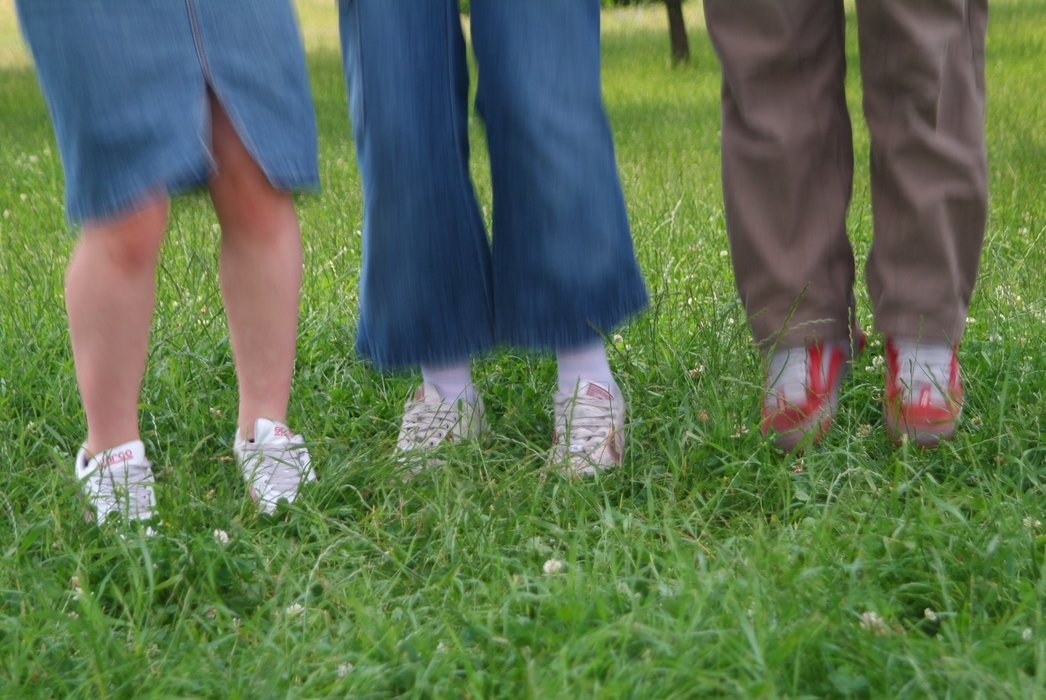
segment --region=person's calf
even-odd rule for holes
[[[147,355],[150,325],[154,307],[156,264],[167,218],[167,199],[160,197],[149,204],[113,221],[88,223],[69,265],[66,281],[66,305],[77,379],[88,423],[86,448],[93,453],[138,439],[137,411],[138,397]]]
[[[211,95],[212,143],[218,169],[208,186],[222,230],[220,262],[220,280],[227,313],[240,393],[238,427],[243,435],[250,437],[258,419],[263,418],[281,423],[285,421],[295,358],[302,266],[301,234],[291,194],[275,189],[245,147],[218,101]]]

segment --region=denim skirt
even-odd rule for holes
[[[17,11],[52,118],[65,173],[67,215],[71,221],[108,219],[129,212],[159,189],[172,193],[206,184],[215,167],[211,147],[208,90],[213,92],[229,117],[243,143],[274,187],[285,190],[318,187],[317,132],[302,43],[290,0],[16,0]]]

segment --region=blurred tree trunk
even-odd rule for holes
[[[672,55],[673,64],[678,65],[682,63],[688,63],[690,59],[690,51],[681,4],[682,0],[664,0],[668,14]]]

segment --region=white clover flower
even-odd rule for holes
[[[229,536],[227,532],[220,529],[216,529],[212,532],[214,537],[220,544],[224,545],[229,542]]]
[[[436,651],[439,654],[447,654],[449,651],[449,647],[442,641],[440,641],[437,646]]]
[[[73,595],[74,600],[80,600],[84,593],[83,589],[81,588],[79,580],[77,576],[73,576],[70,580],[70,585],[72,589]]]
[[[928,607],[924,611],[924,617],[932,623],[936,623],[940,621],[939,615],[934,611]]]
[[[295,617],[301,615],[304,611],[304,607],[298,603],[294,603],[286,608],[284,611],[284,614],[289,617]]]
[[[728,251],[724,250],[721,250],[719,254],[721,258],[722,257],[727,257],[728,255]]]
[[[1029,628],[1025,628],[1022,632],[1021,637],[1026,641],[1030,641],[1033,637],[1033,631]]]
[[[337,665],[336,671],[338,678],[345,678],[354,668],[353,664],[348,662]]]
[[[554,575],[562,572],[565,567],[565,562],[557,559],[548,559],[543,566],[543,571],[545,575]]]
[[[20,200],[24,202],[28,200],[28,196],[26,193],[22,193],[21,195],[20,193]]]
[[[861,614],[860,627],[876,636],[883,636],[887,635],[889,630],[883,617],[872,611],[868,611]]]

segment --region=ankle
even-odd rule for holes
[[[446,401],[453,402],[463,399],[470,405],[474,405],[478,398],[478,393],[472,381],[469,359],[447,365],[437,366],[422,365],[421,369],[424,382],[436,388],[441,398]]]
[[[557,350],[557,356],[559,391],[565,394],[574,394],[582,382],[594,382],[613,392],[617,387],[610,369],[605,347],[601,340],[581,347]]]
[[[83,446],[90,459],[107,451],[111,451],[117,448],[133,442],[140,441],[140,436],[136,430],[132,433],[118,433],[95,435],[89,433]]]

